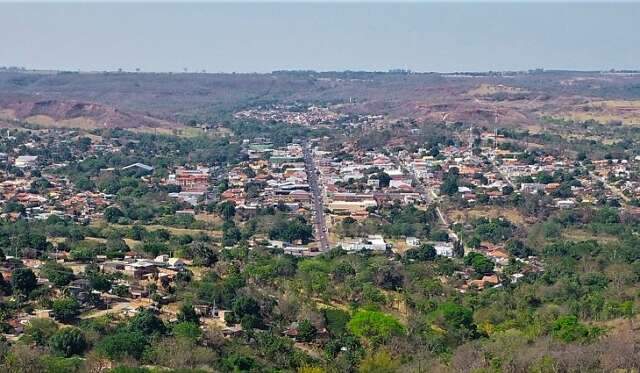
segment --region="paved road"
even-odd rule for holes
[[[410,176],[416,189],[428,206],[436,201],[437,197],[435,193],[421,181],[419,179],[412,168],[406,167],[396,156],[391,156],[391,158],[395,164],[400,166],[400,167],[404,173]],[[448,227],[449,224],[445,216],[441,212],[439,206],[436,205],[436,210],[440,219],[441,219],[442,224]]]
[[[515,188],[514,184],[508,176],[504,173],[502,171],[498,164],[497,164],[495,156],[491,157],[488,157],[494,169],[498,174],[504,180],[513,188]]]
[[[419,179],[412,168],[406,167],[396,156],[390,156],[396,165],[399,165],[404,173],[410,176],[416,189],[428,206],[429,205],[435,202],[435,208],[439,218],[442,224],[447,230],[449,234],[457,239],[457,235],[450,229],[448,220],[447,220],[446,216],[442,213],[440,208],[437,204],[439,198],[436,195],[431,188],[427,186],[421,181]]]
[[[311,153],[310,145],[308,143],[303,146],[304,152],[304,158],[308,181],[312,195],[312,203],[314,214],[313,220],[314,220],[315,235],[316,239],[319,243],[319,247],[320,251],[328,251],[330,248],[327,236],[327,229],[324,212],[323,197],[319,186],[317,173],[316,170]]]

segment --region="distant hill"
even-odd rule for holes
[[[122,111],[112,106],[94,103],[69,100],[36,100],[22,99],[14,101],[6,99],[0,102],[0,119],[13,120],[49,127],[61,127],[90,129],[95,128],[163,128],[171,129],[183,127],[177,123],[141,114]]]
[[[383,114],[392,117],[406,117],[429,121],[466,121],[482,124],[498,123],[502,125],[535,123],[540,117],[586,118],[582,111],[590,101],[623,100],[621,104],[609,105],[604,113],[595,117],[632,123],[640,116],[635,100],[640,100],[640,74],[611,72],[537,71],[532,72],[439,74],[435,73],[321,72],[305,71],[264,74],[227,74],[93,73],[0,71],[0,112],[5,116],[49,125],[132,128],[138,127],[175,128],[191,119],[214,120],[243,108],[272,103],[310,102],[317,103],[346,103],[342,108],[345,112]]]

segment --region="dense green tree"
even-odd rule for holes
[[[35,342],[38,346],[45,346],[48,342],[49,338],[55,334],[58,330],[58,324],[54,320],[46,318],[33,318],[28,323],[25,328],[24,336],[27,340]]]
[[[124,215],[122,211],[119,208],[111,206],[113,207],[109,207],[104,211],[103,215],[105,220],[110,223],[117,223],[119,219],[123,217]]]
[[[54,300],[52,304],[52,313],[54,318],[59,321],[67,323],[75,319],[80,313],[80,305],[78,301],[74,298],[70,297],[65,297]]]
[[[23,205],[15,201],[10,201],[6,202],[2,210],[6,213],[23,213],[27,210],[26,209]]]
[[[183,303],[181,306],[177,316],[179,322],[189,322],[197,324],[199,324],[200,321],[192,305],[188,303]]]
[[[106,252],[105,254],[109,257],[113,258],[114,257],[118,257],[122,258],[126,252],[130,251],[129,247],[123,239],[119,238],[109,238],[105,244],[106,248]]]
[[[99,272],[95,272],[88,275],[90,282],[91,287],[95,290],[102,292],[106,292],[110,290],[112,286],[112,282],[108,275]]]
[[[458,182],[459,177],[457,168],[452,168],[446,174],[443,179],[440,189],[440,193],[451,196],[458,192],[459,180]]]
[[[0,296],[3,296],[10,295],[12,291],[11,284],[5,280],[2,274],[0,272]]]
[[[567,315],[559,317],[552,325],[552,334],[556,337],[565,342],[583,341],[587,340],[591,336],[599,334],[599,329],[591,329],[579,322],[575,315]]]
[[[464,252],[464,247],[461,240],[457,240],[454,242],[453,249],[453,256],[457,258],[461,258],[464,256],[465,250]]]
[[[447,326],[458,328],[462,328],[469,329],[473,327],[473,311],[461,305],[454,303],[450,302],[446,302],[438,306],[437,312],[442,316],[443,320]]]
[[[356,272],[352,265],[347,261],[341,261],[336,264],[331,272],[334,280],[341,282],[345,280],[349,276],[355,275]]]
[[[165,243],[157,241],[145,241],[142,245],[142,250],[148,253],[153,256],[157,256],[161,254],[168,254],[170,251],[169,246]]]
[[[261,327],[262,323],[262,317],[260,313],[261,309],[257,301],[250,297],[241,295],[233,301],[231,308],[233,315],[243,324],[243,328],[246,325],[248,329]]]
[[[107,336],[100,340],[96,346],[97,351],[114,360],[119,360],[129,356],[136,359],[140,358],[148,342],[144,335],[139,332],[120,331],[115,334]]]
[[[112,293],[117,296],[122,298],[129,297],[130,293],[129,288],[125,285],[115,285],[113,286],[112,287]]]
[[[246,356],[240,355],[236,353],[232,353],[222,359],[222,365],[226,370],[234,372],[251,372],[258,368],[258,364],[253,358]]]
[[[202,242],[194,242],[188,246],[187,251],[188,255],[193,261],[194,265],[209,267],[217,261],[217,257],[216,253],[210,245],[206,243]]]
[[[373,280],[376,285],[388,290],[398,290],[402,288],[404,280],[404,278],[399,266],[391,265],[382,265],[375,270],[374,276]]]
[[[477,236],[481,240],[487,240],[496,243],[509,239],[513,234],[516,227],[507,220],[502,218],[492,219],[480,218],[475,223],[475,229],[474,236]]]
[[[506,196],[513,194],[514,190],[514,189],[511,185],[507,185],[502,188],[502,194]]]
[[[480,274],[488,274],[492,272],[494,267],[494,263],[489,259],[485,256],[479,253],[471,252],[465,256],[464,260],[465,264],[473,266],[474,271]]]
[[[14,270],[12,274],[11,283],[14,290],[18,291],[23,294],[28,294],[37,287],[37,279],[35,275],[31,269],[27,268],[19,268]]]
[[[74,180],[75,187],[82,191],[89,191],[94,189],[95,187],[95,183],[87,177],[85,176],[80,176]]]
[[[31,189],[36,192],[38,193],[45,194],[47,189],[51,187],[53,185],[46,179],[41,177],[31,182]]]
[[[226,221],[223,227],[223,244],[226,246],[231,246],[236,244],[240,240],[242,236],[241,232],[232,221]]]
[[[228,201],[225,201],[218,204],[217,209],[218,213],[223,219],[228,220],[232,220],[235,215],[236,211],[235,206],[232,202]]]
[[[335,336],[341,335],[345,333],[347,329],[347,324],[350,319],[350,315],[345,311],[337,309],[332,309],[328,308],[323,310],[323,314],[327,327],[328,331],[332,333]]]
[[[532,250],[523,243],[522,241],[513,239],[508,241],[505,247],[511,254],[517,257],[525,258],[533,254]]]
[[[347,369],[351,369],[359,363],[361,359],[365,354],[365,350],[356,336],[346,333],[348,334],[342,334],[331,339],[324,347],[324,351],[328,358],[334,361],[342,358],[345,359],[348,366]]]
[[[132,332],[138,332],[142,334],[147,336],[155,334],[163,334],[166,332],[166,328],[162,320],[151,311],[144,309],[139,309],[137,314],[129,321],[129,327]]]
[[[82,354],[87,347],[87,343],[83,334],[78,328],[62,328],[51,337],[49,344],[53,352],[64,357],[68,357],[75,355]]]
[[[307,319],[305,319],[298,324],[298,333],[296,339],[303,342],[310,342],[314,340],[316,336],[317,332],[317,328]]]
[[[477,249],[481,245],[481,241],[479,237],[474,235],[475,236],[470,237],[468,241],[467,242],[467,246],[471,248]]]
[[[312,228],[303,217],[299,216],[291,220],[278,219],[274,226],[269,232],[269,236],[271,239],[282,240],[288,242],[293,242],[299,240],[305,245],[313,236],[313,230]]]
[[[48,261],[42,266],[40,270],[42,275],[48,279],[52,283],[56,286],[60,287],[68,285],[75,277],[71,268],[65,266],[56,262],[52,261]]]
[[[435,259],[437,255],[435,248],[432,245],[424,244],[419,247],[407,250],[405,256],[407,260],[422,261],[430,261]]]
[[[293,343],[290,339],[279,336],[271,331],[260,331],[255,333],[255,337],[257,348],[260,354],[274,363],[275,365],[288,370],[294,369],[301,365],[301,360],[304,355],[301,356],[298,351],[294,348]]]
[[[381,171],[376,175],[378,180],[379,180],[379,185],[381,188],[385,188],[388,187],[391,180],[391,177],[385,172]]]

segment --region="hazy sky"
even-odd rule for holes
[[[520,70],[541,67],[546,68],[591,70],[608,69],[640,69],[640,3],[596,4],[510,3],[324,3],[288,3],[193,3],[189,4],[151,3],[88,4],[54,3],[36,4],[0,3],[0,65],[44,69],[90,70],[141,69],[145,71],[199,71],[205,69],[209,72],[266,72],[279,69],[354,70],[387,70],[391,68],[406,68],[416,71],[461,71]]]

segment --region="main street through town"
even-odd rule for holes
[[[319,244],[319,251],[328,251],[330,247],[327,235],[328,230],[326,224],[324,212],[324,207],[322,193],[318,181],[318,176],[312,156],[310,146],[307,142],[303,147],[304,151],[304,159],[310,191],[312,194],[313,216],[313,220],[315,231],[315,237]]]

